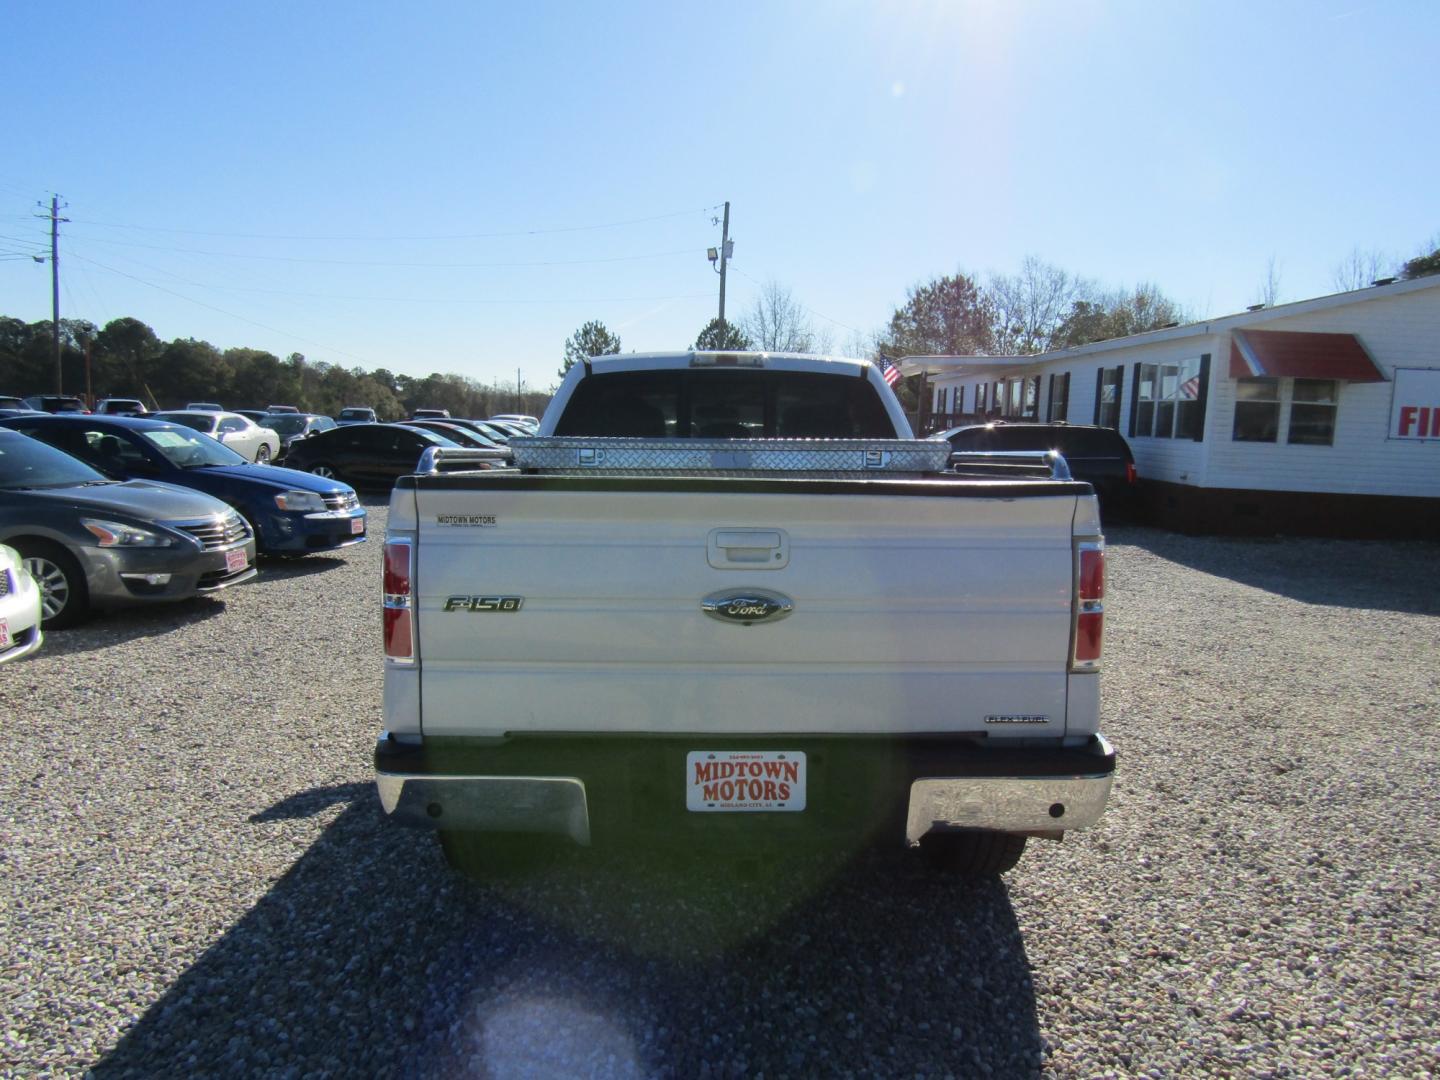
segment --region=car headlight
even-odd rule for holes
[[[172,541],[163,535],[138,527],[101,519],[82,518],[81,523],[84,528],[97,538],[100,547],[155,547],[170,546]]]
[[[324,502],[320,495],[313,492],[291,490],[277,494],[274,498],[275,503],[281,511],[323,512],[326,508]]]

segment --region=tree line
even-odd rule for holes
[[[449,374],[433,373],[423,377],[309,361],[300,352],[282,358],[263,350],[241,347],[221,350],[208,342],[185,337],[164,343],[143,321],[125,316],[98,328],[87,320],[60,320],[62,386],[67,394],[82,395],[88,383],[92,398],[119,397],[142,399],[151,409],[180,407],[191,401],[215,401],[232,408],[264,408],[272,404],[292,405],[301,410],[333,415],[346,406],[371,406],[383,421],[411,415],[416,408],[446,408],[455,416],[485,417],[502,411],[539,415],[551,395]],[[55,366],[51,321],[28,322],[0,315],[0,393],[21,396],[55,391]]]
[[[444,408],[461,417],[514,411],[539,416],[552,392],[523,390],[453,374],[406,375],[379,368],[368,371],[240,347],[221,350],[208,342],[184,337],[165,343],[141,320],[124,316],[99,328],[85,320],[60,320],[61,364],[65,391],[79,394],[88,384],[92,397],[140,397],[152,408],[179,407],[192,400],[218,401],[234,408],[284,404],[331,415],[350,404],[371,406],[382,419],[398,419],[418,408]],[[854,357],[897,359],[907,355],[1031,355],[1144,332],[1191,320],[1194,316],[1153,283],[1111,289],[1031,255],[1014,274],[972,275],[961,271],[912,286],[882,329],[868,333],[855,331],[839,350]],[[831,353],[834,337],[784,285],[773,280],[763,285],[754,305],[733,322],[712,319],[697,332],[690,349]],[[55,384],[52,324],[0,316],[0,394],[50,392]],[[1439,235],[1416,257],[1401,263],[1355,252],[1336,271],[1336,286],[1359,288],[1388,273],[1406,279],[1440,273]],[[622,340],[599,320],[587,321],[564,341],[559,377],[584,358],[622,352]],[[1278,290],[1278,270],[1272,257],[1265,292],[1272,303]],[[896,387],[907,407],[914,407],[914,389],[902,384]]]

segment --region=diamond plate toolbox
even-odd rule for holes
[[[944,471],[951,451],[948,443],[928,440],[831,439],[674,439],[553,437],[512,438],[510,444],[516,468],[549,472],[625,474],[673,473],[748,475],[756,473],[803,473],[811,475],[902,474],[920,475]]]

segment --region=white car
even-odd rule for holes
[[[489,418],[491,420],[512,423],[534,430],[539,428],[539,420],[533,416],[518,414],[500,414]]]
[[[37,650],[42,643],[41,618],[41,592],[31,575],[24,569],[20,555],[14,548],[0,543],[0,664],[19,659]]]
[[[270,428],[257,425],[248,418],[237,413],[190,410],[178,410],[151,414],[149,418],[179,424],[210,436],[246,458],[259,464],[267,464],[279,455],[280,441],[277,432]]]

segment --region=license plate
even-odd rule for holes
[[[687,810],[696,812],[802,812],[806,805],[806,757],[803,751],[708,751],[689,751],[686,760],[686,790]]]
[[[365,522],[363,518],[358,518],[351,519],[350,526],[350,530],[352,534],[361,534],[364,532]]]
[[[4,618],[0,618],[0,649],[8,649],[11,645],[11,638],[8,626],[8,620]]]
[[[245,549],[237,549],[225,552],[226,562],[226,571],[232,573],[244,570],[248,564]]]

